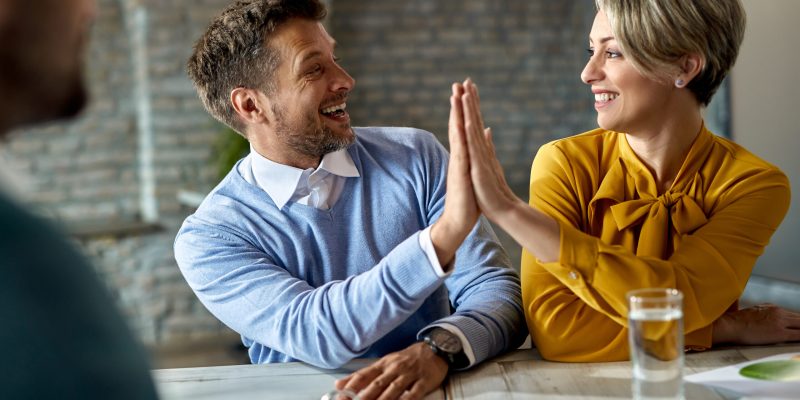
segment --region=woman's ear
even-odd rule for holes
[[[268,98],[258,90],[239,87],[232,90],[230,100],[234,110],[239,118],[247,125],[256,124],[262,124],[269,123],[270,117],[268,113],[270,109],[268,102]]]
[[[705,58],[695,52],[682,57],[680,61],[678,75],[675,80],[675,86],[679,88],[683,88],[702,71],[705,66]]]

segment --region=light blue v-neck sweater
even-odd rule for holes
[[[408,347],[430,324],[445,323],[457,326],[466,337],[478,362],[518,345],[527,333],[522,313],[518,278],[488,223],[482,218],[457,253],[455,271],[445,279],[437,277],[419,243],[418,234],[438,218],[444,207],[447,153],[431,133],[408,128],[355,128],[357,139],[348,151],[362,176],[348,179],[340,197],[329,211],[290,202],[280,211],[263,190],[246,182],[235,167],[186,220],[176,238],[175,255],[184,277],[205,306],[224,323],[242,335],[253,363],[303,361],[325,368],[337,367],[357,357],[378,357]]]

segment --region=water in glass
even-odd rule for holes
[[[629,314],[629,324],[631,351],[631,358],[633,366],[633,399],[649,400],[662,399],[683,399],[683,332],[682,313],[681,309],[665,308],[659,309],[649,309],[631,310]]]

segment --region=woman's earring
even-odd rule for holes
[[[676,79],[675,84],[676,87],[678,88],[682,88],[684,85],[685,84],[684,80],[679,78],[680,79]]]

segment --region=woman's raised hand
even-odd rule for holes
[[[477,86],[468,78],[463,84],[460,99],[463,115],[463,124],[469,158],[469,169],[476,200],[479,208],[488,218],[494,221],[501,217],[500,213],[511,209],[515,203],[521,201],[515,195],[506,182],[502,167],[497,159],[492,139],[491,129],[485,129],[480,109],[480,103]]]

